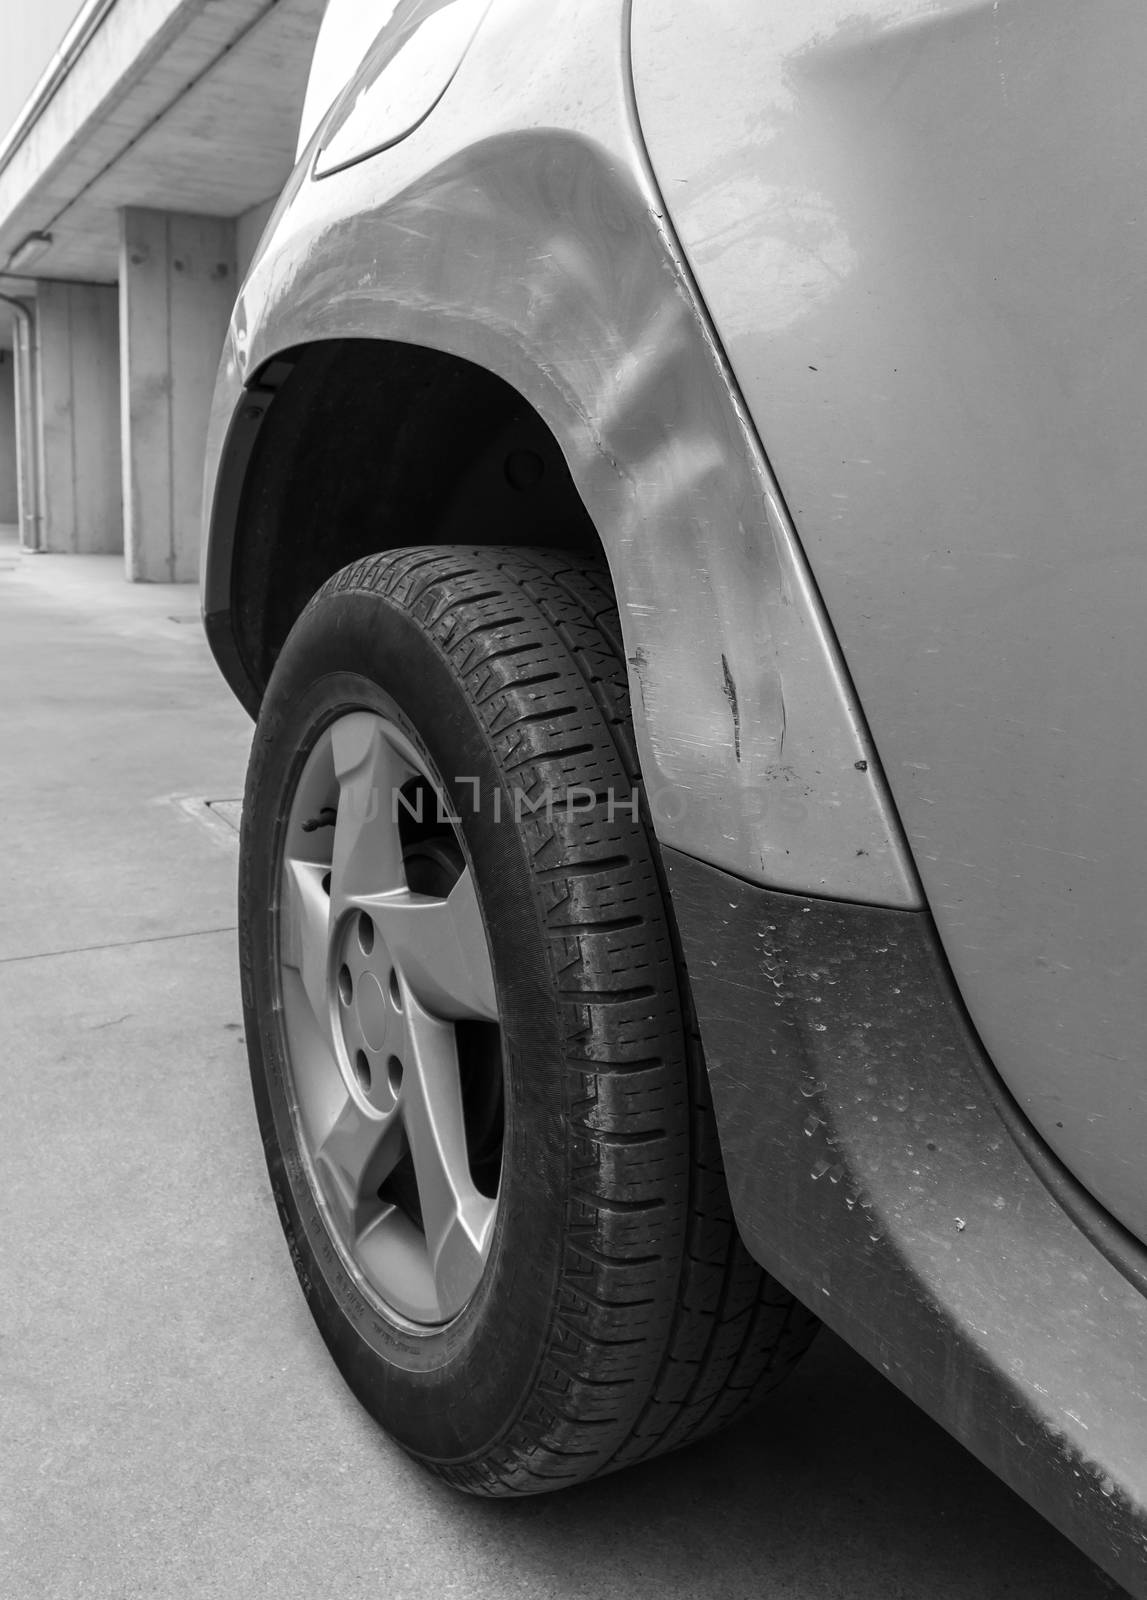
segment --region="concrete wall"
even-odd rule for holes
[[[0,140],[4,137],[80,9],[82,0],[4,0],[0,0]]]
[[[233,220],[131,208],[122,213],[120,292],[124,530],[127,576],[134,581],[192,581],[198,574],[204,450],[214,385],[236,289],[236,227]]]
[[[18,519],[17,473],[14,372],[13,354],[9,348],[0,348],[0,525],[16,524]]]
[[[119,355],[117,295],[114,287],[43,281],[38,288],[36,307],[38,356],[40,501],[43,548],[59,552],[113,552],[122,548],[122,518],[119,419]]]

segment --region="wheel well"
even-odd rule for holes
[[[268,364],[276,389],[253,449],[242,489],[232,563],[231,625],[240,660],[261,695],[287,633],[313,593],[339,568],[362,555],[415,544],[532,544],[601,554],[600,542],[552,432],[531,405],[504,380],[467,360],[425,347],[378,340],[337,340],[306,346]]]

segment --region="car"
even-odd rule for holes
[[[218,381],[208,441],[202,610],[218,666],[256,722],[239,856],[241,973],[252,1081],[271,1182],[297,1275],[336,1365],[364,1406],[411,1454],[458,1488],[493,1497],[552,1490],[684,1444],[740,1416],[793,1366],[823,1319],[1125,1585],[1147,1595],[1147,1146],[1143,684],[1145,235],[1137,224],[1147,15],[1117,4],[682,0],[407,0],[383,9],[332,0],[318,38],[295,166],[238,297]]]

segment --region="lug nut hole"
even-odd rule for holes
[[[358,920],[358,938],[361,949],[365,955],[369,955],[373,948],[375,940],[375,933],[372,919],[365,913],[360,913]]]
[[[360,1049],[355,1052],[353,1063],[356,1076],[361,1089],[365,1092],[369,1092],[371,1085],[371,1071],[369,1062],[364,1051]]]
[[[349,968],[344,964],[340,969],[338,976],[338,987],[341,1000],[344,1006],[349,1006],[353,999],[353,981]]]

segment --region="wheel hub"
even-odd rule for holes
[[[368,1050],[378,1053],[384,1049],[390,1033],[392,1008],[376,976],[369,972],[363,975],[354,997],[354,1009],[358,1030]]]

